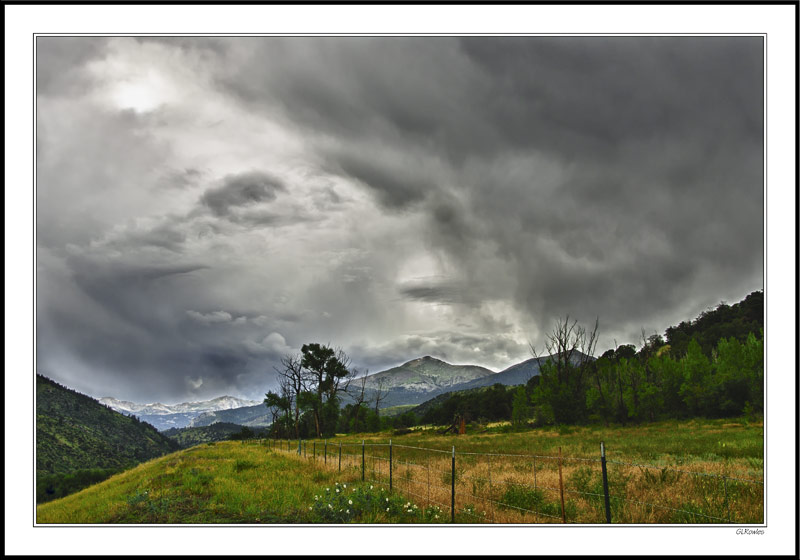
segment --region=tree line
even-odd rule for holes
[[[568,318],[559,321],[544,344],[551,357],[541,368],[540,375],[529,379],[523,400],[521,394],[511,414],[521,420],[533,419],[537,423],[569,424],[598,421],[605,423],[617,422],[622,424],[670,418],[719,417],[759,414],[763,412],[763,292],[752,293],[740,303],[730,306],[723,302],[701,314],[697,319],[666,329],[666,339],[657,333],[648,337],[642,330],[640,350],[630,343],[605,352],[597,359],[593,358],[598,325],[589,331]]]
[[[482,421],[511,420],[513,425],[574,424],[599,422],[624,424],[673,418],[746,416],[763,413],[763,292],[757,291],[733,306],[723,303],[702,313],[697,319],[666,329],[666,338],[657,334],[646,336],[643,329],[639,349],[632,344],[622,344],[595,358],[599,321],[588,329],[567,317],[560,319],[545,339],[543,356],[531,345],[531,354],[540,360],[540,373],[521,386],[509,387],[497,384],[491,387],[451,395],[440,402],[390,418],[380,416],[379,404],[385,393],[382,386],[366,390],[366,375],[358,378],[345,353],[316,343],[304,345],[298,355],[284,356],[279,374],[279,392],[268,392],[264,401],[273,413],[272,437],[330,437],[336,433],[349,433],[407,427],[419,424],[450,424],[457,418]],[[342,396],[347,395],[352,402],[342,407]]]

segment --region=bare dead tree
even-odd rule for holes
[[[358,421],[360,414],[362,405],[367,401],[366,390],[367,375],[364,375],[351,384],[354,388],[348,393],[354,399],[354,428],[357,429],[358,425]]]
[[[379,413],[379,404],[385,399],[388,394],[388,388],[386,387],[387,381],[385,377],[382,377],[377,380],[377,386],[374,390],[375,410],[376,415],[380,414]]]
[[[293,405],[293,420],[295,431],[295,436],[299,438],[299,420],[300,416],[299,395],[306,390],[307,384],[307,375],[301,364],[301,356],[296,354],[287,354],[281,358],[281,368],[276,367],[274,368],[278,375],[279,386],[284,396],[289,399],[290,409]]]
[[[581,370],[585,364],[593,359],[597,343],[597,336],[599,325],[599,319],[596,319],[594,326],[591,331],[587,331],[583,326],[578,325],[577,318],[570,323],[568,314],[563,320],[559,318],[554,328],[546,337],[544,344],[546,353],[553,363],[558,376],[559,381],[563,381],[563,376],[567,374],[568,367],[576,367]],[[544,359],[538,352],[533,344],[529,343],[532,356],[538,360]]]

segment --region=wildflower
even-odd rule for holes
[[[352,500],[348,500],[349,505],[352,505],[353,504]]]
[[[440,517],[437,515],[434,516],[436,520],[437,519]]]
[[[370,485],[370,489],[373,489],[373,485]]]
[[[388,502],[389,501],[388,498],[389,497],[385,498],[385,501]]]
[[[350,514],[349,509],[347,509],[346,512],[347,513],[349,514],[349,512]]]
[[[337,493],[339,493],[339,489],[337,487],[336,492]]]
[[[314,508],[310,506],[309,509],[310,510],[312,510]]]
[[[343,484],[343,488],[346,488],[347,487],[346,484]]]

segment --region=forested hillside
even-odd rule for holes
[[[266,428],[259,429],[259,428],[252,429],[236,424],[225,422],[219,422],[206,426],[179,428],[172,428],[160,433],[179,443],[181,448],[187,448],[197,444],[234,439],[243,433],[257,437],[266,433]]]
[[[759,336],[764,324],[764,296],[763,291],[756,291],[749,294],[743,301],[730,305],[721,302],[716,308],[707,310],[699,315],[695,320],[682,322],[678,325],[666,329],[666,343],[670,345],[670,354],[674,357],[680,357],[686,354],[692,338],[696,339],[705,355],[711,357],[712,353],[720,340],[733,338],[744,343],[749,334],[753,333]]]
[[[107,475],[119,469],[125,468],[178,449],[178,444],[160,433],[152,426],[132,417],[125,416],[101,404],[97,400],[67,388],[37,373],[36,382],[36,452],[37,492],[42,491],[42,498],[48,494],[55,494],[61,481],[68,479],[63,476],[71,473],[71,480],[76,483],[76,473],[86,471],[88,478],[96,478],[101,471]]]

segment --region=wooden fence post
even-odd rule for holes
[[[601,461],[603,485],[606,523],[611,523],[610,501],[608,485],[607,469],[604,442],[600,442],[601,452]]]
[[[340,441],[339,445],[338,456],[338,470],[340,473],[341,469],[341,451],[342,445]]]
[[[559,480],[560,498],[562,519],[562,523],[566,523],[565,507],[564,498],[564,492],[562,470],[562,454],[561,447],[559,447],[558,465],[559,471]]]
[[[390,492],[392,491],[393,483],[393,452],[392,441],[390,438],[389,445],[389,484]]]
[[[365,479],[365,440],[362,440],[362,478],[361,476],[362,483]]]

